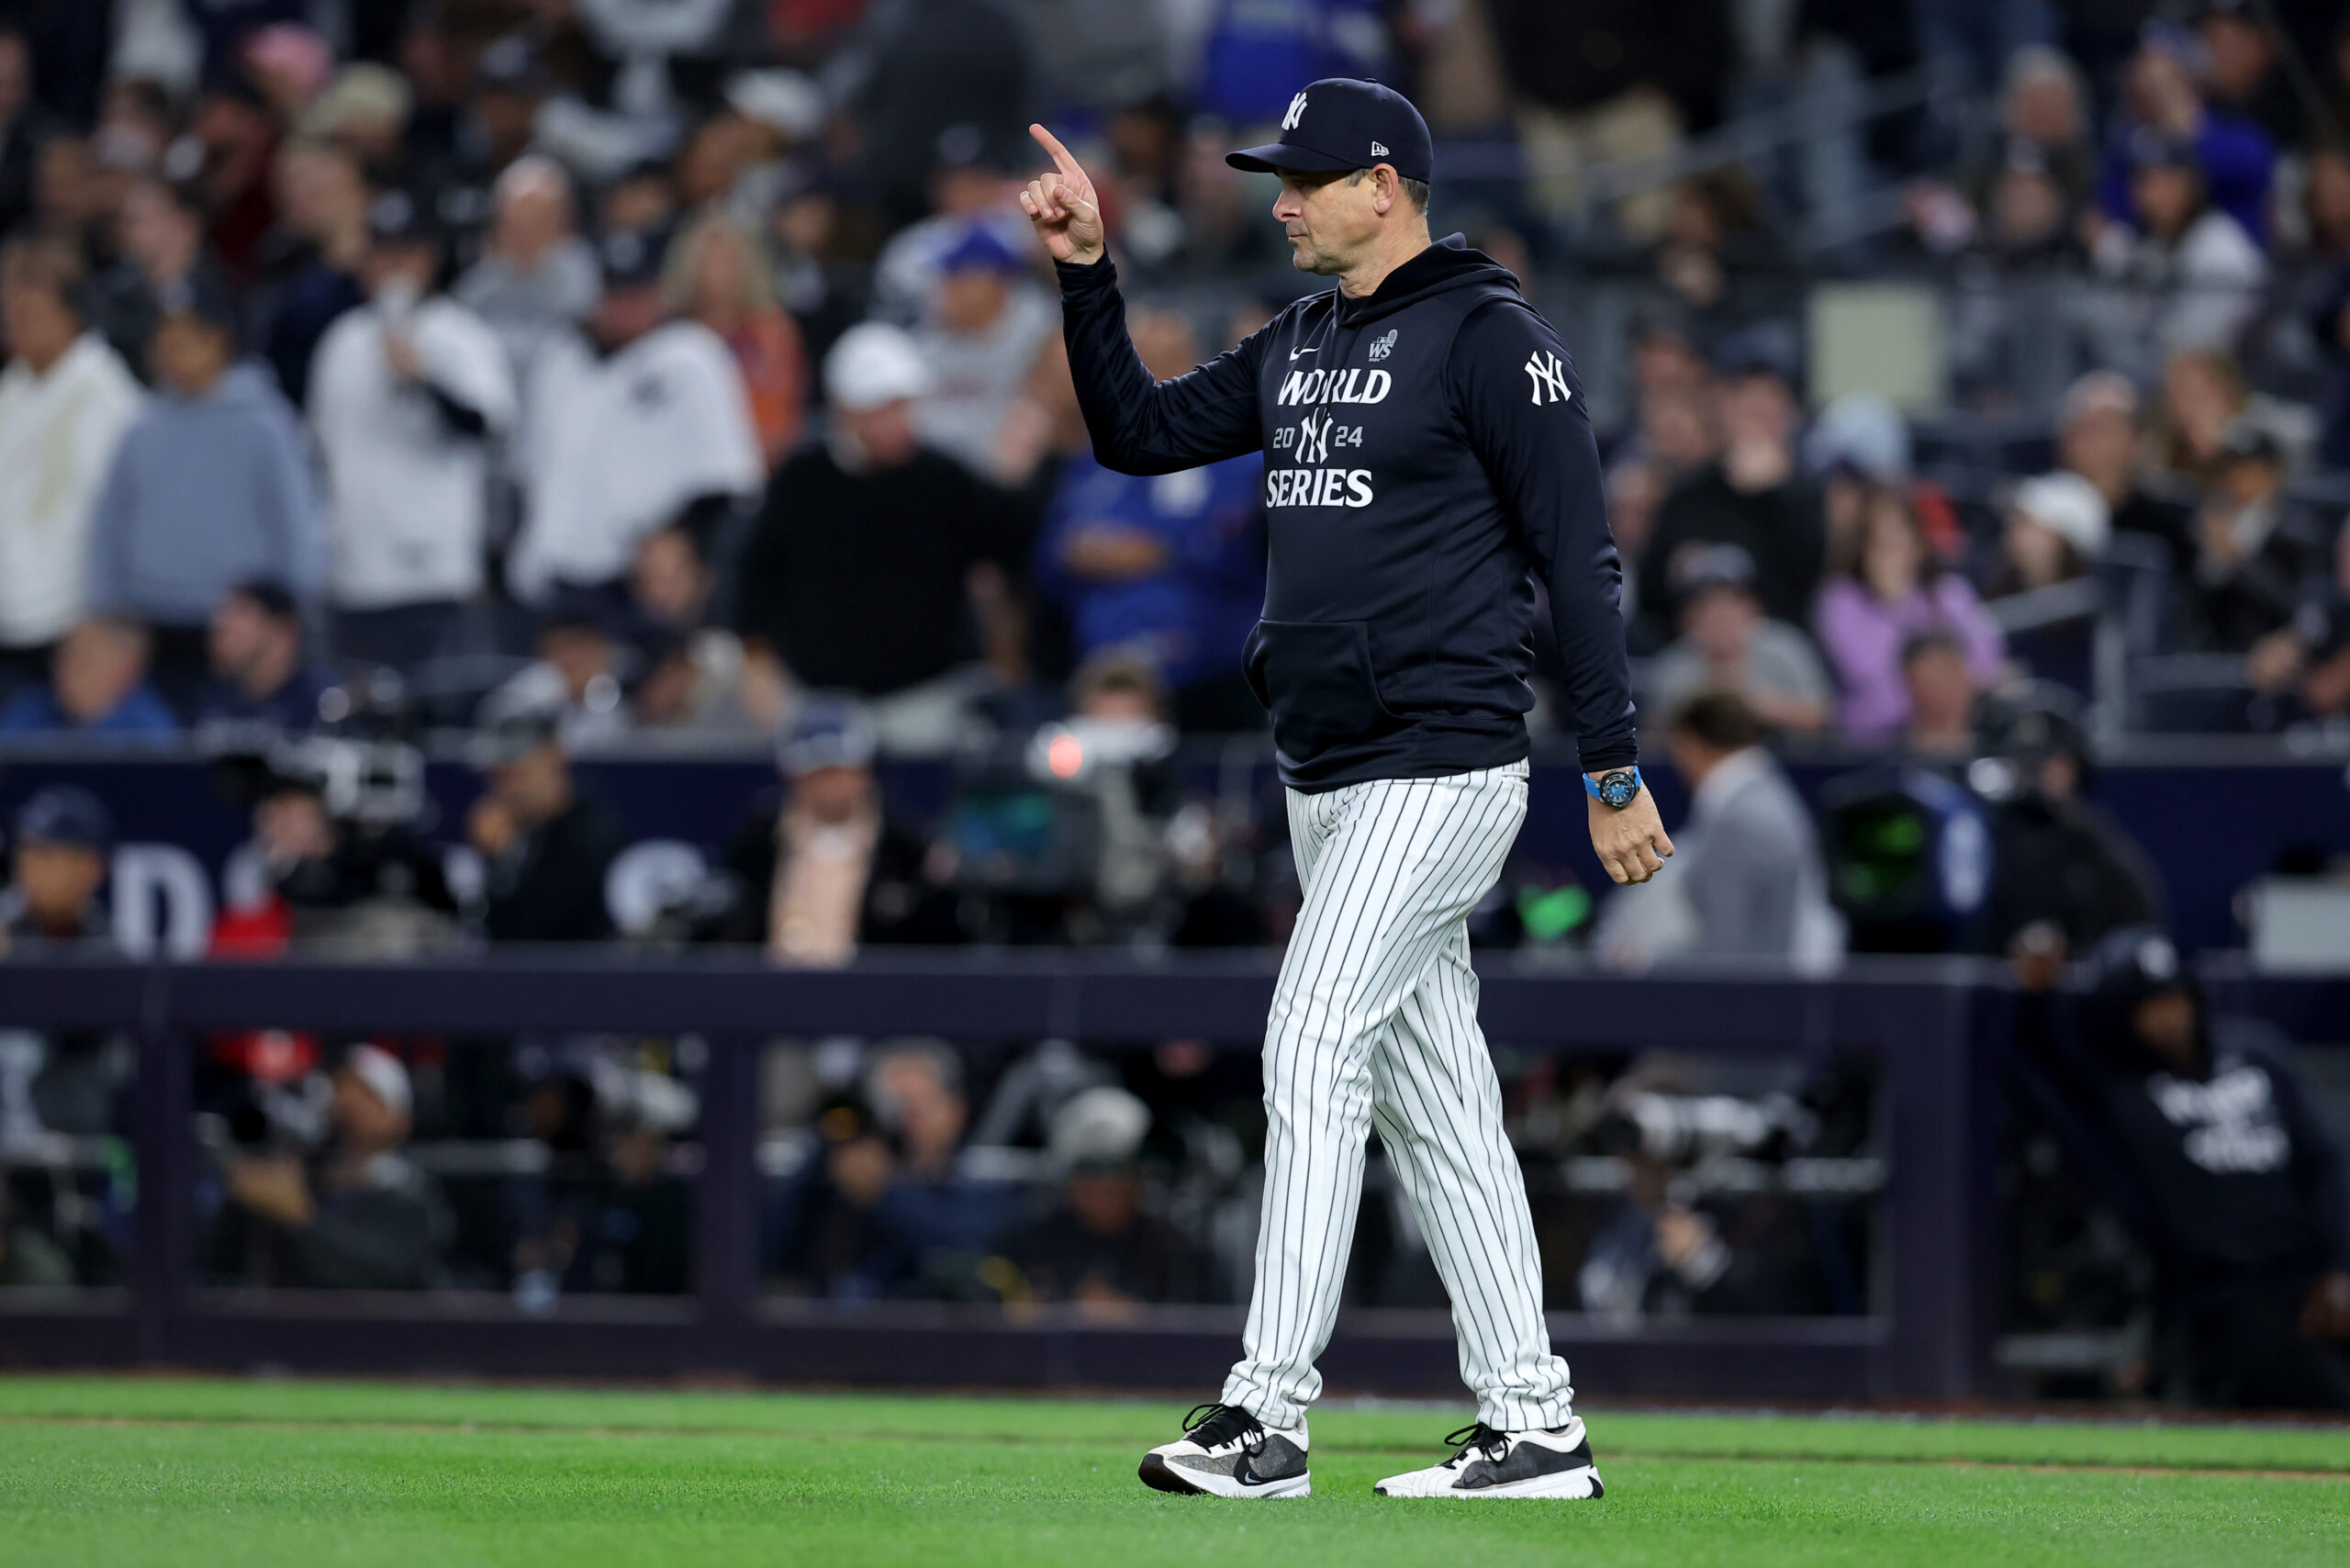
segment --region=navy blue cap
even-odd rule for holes
[[[224,283],[207,268],[199,265],[182,276],[165,284],[158,290],[156,302],[158,321],[184,315],[190,316],[234,337],[240,326],[235,299]]]
[[[599,248],[602,284],[607,292],[651,286],[660,282],[671,235],[666,227],[642,230],[621,230],[606,232]]]
[[[1291,98],[1277,142],[1227,153],[1228,165],[1250,172],[1346,173],[1386,162],[1404,178],[1425,182],[1432,179],[1432,143],[1429,130],[1418,110],[1397,91],[1371,81],[1329,77],[1311,84]]]
[[[439,246],[445,239],[441,215],[430,192],[392,187],[381,193],[371,205],[368,217],[370,238],[379,245],[405,244]]]
[[[878,748],[873,722],[864,705],[852,698],[820,695],[810,697],[777,741],[778,769],[790,778],[827,767],[865,767],[873,761]]]
[[[54,785],[38,791],[19,809],[14,827],[17,843],[77,847],[103,854],[111,850],[115,834],[113,820],[102,802],[86,790],[72,785]]]
[[[1026,260],[1008,245],[990,223],[981,218],[967,224],[961,233],[952,239],[939,256],[937,265],[941,274],[949,275],[968,272],[982,272],[1014,275],[1026,270]]]

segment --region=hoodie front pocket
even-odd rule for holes
[[[1392,734],[1404,722],[1382,701],[1372,663],[1368,623],[1361,622],[1304,622],[1260,621],[1250,636],[1244,655],[1244,670],[1253,691],[1271,714],[1276,745],[1283,755],[1294,758],[1310,757],[1338,743]]]

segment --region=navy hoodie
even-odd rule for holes
[[[1579,383],[1555,332],[1524,300],[1513,274],[1454,236],[1427,247],[1360,299],[1324,291],[1294,303],[1236,347],[1183,376],[1156,384],[1131,346],[1113,263],[1058,266],[1069,358],[1098,461],[1124,474],[1160,474],[1263,450],[1270,560],[1264,614],[1242,652],[1246,677],[1271,715],[1281,776],[1291,788],[1315,792],[1375,778],[1431,777],[1503,766],[1527,757],[1536,577],[1547,588],[1585,770],[1629,766],[1637,754],[1619,596],[1621,566],[1606,522],[1601,470]]]

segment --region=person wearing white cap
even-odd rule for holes
[[[2009,504],[2003,538],[2004,584],[2012,592],[2052,587],[2081,576],[2102,554],[2110,533],[2110,516],[2105,498],[2092,483],[2076,473],[2059,471],[2026,480],[2017,487]]]
[[[1047,1154],[1064,1186],[1056,1210],[1008,1236],[1002,1250],[1036,1300],[1077,1302],[1091,1314],[1118,1316],[1134,1303],[1196,1302],[1205,1295],[1207,1264],[1172,1226],[1145,1209],[1137,1157],[1151,1123],[1151,1112],[1140,1099],[1123,1088],[1101,1085],[1073,1094],[1051,1119]]]
[[[324,1155],[309,1167],[287,1151],[231,1156],[225,1170],[229,1195],[204,1249],[206,1272],[235,1282],[299,1288],[421,1289],[432,1284],[449,1225],[439,1193],[428,1177],[398,1151],[411,1131],[414,1104],[409,1073],[395,1055],[371,1044],[352,1047],[334,1075],[327,1114],[333,1137]]]
[[[824,383],[829,416],[824,439],[789,458],[772,480],[740,568],[738,622],[753,656],[777,661],[780,675],[801,687],[828,689],[866,698],[884,751],[935,753],[952,746],[966,701],[986,679],[967,629],[986,606],[971,591],[977,567],[1022,559],[1024,525],[1010,497],[921,442],[913,408],[933,387],[932,373],[911,336],[897,327],[869,321],[845,332],[825,358]]]

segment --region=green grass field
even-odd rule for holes
[[[1373,1498],[1375,1478],[1427,1458],[1454,1417],[1445,1409],[1326,1407],[1315,1415],[1315,1496],[1259,1506],[1164,1496],[1136,1483],[1138,1450],[1169,1434],[1181,1410],[1157,1403],[521,1388],[183,1379],[0,1377],[0,1562],[14,1568],[128,1564],[1016,1564],[1023,1568],[1143,1568],[1155,1564],[1510,1564],[2045,1563],[2350,1564],[2350,1429],[1587,1412],[1609,1494],[1598,1503],[1461,1504]]]

